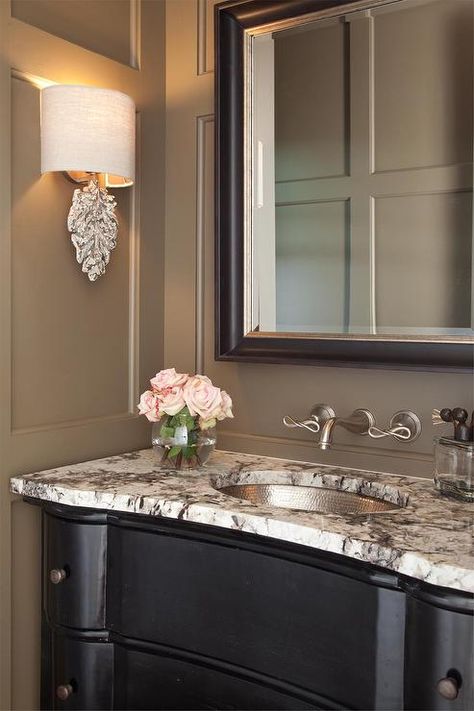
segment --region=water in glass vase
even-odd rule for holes
[[[204,429],[200,428],[199,417],[192,417],[186,407],[176,415],[172,416],[166,415],[153,425],[152,434],[152,445],[155,452],[159,455],[160,461],[164,468],[179,469],[197,468],[205,464],[215,447],[216,441],[216,435],[215,426]]]

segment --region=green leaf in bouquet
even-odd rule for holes
[[[163,425],[160,430],[160,437],[163,439],[170,439],[174,437],[174,435],[175,431],[173,427],[170,427],[166,425]]]
[[[198,439],[198,430],[190,430],[188,434],[188,444],[191,445],[196,444]]]
[[[188,430],[189,432],[197,427],[195,418],[190,415],[187,415],[186,420],[186,426]]]
[[[182,447],[180,446],[173,446],[169,451],[168,457],[171,458],[175,457],[182,451]]]

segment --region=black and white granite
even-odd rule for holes
[[[149,449],[17,477],[11,479],[11,491],[20,495],[68,505],[172,518],[256,534],[336,553],[367,562],[437,585],[474,593],[474,541],[473,532],[474,506],[439,496],[430,480],[352,470],[229,452],[215,452],[204,469],[179,472],[160,468],[157,455]],[[215,489],[231,483],[278,483],[323,486],[375,496],[400,504],[399,509],[382,513],[341,515],[312,513],[264,506],[229,497]]]

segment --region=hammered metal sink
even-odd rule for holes
[[[295,510],[345,515],[350,514],[366,514],[386,512],[401,509],[399,505],[391,501],[346,491],[312,486],[273,484],[248,484],[234,484],[218,488],[220,492],[232,497],[249,501],[253,503]]]

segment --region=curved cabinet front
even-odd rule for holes
[[[397,578],[395,574],[343,557],[226,530],[140,516],[110,514],[44,504],[44,575],[43,708],[67,709],[306,709],[463,710],[472,709],[473,598]],[[455,699],[444,697],[456,687]],[[50,573],[66,569],[67,577]]]
[[[234,668],[217,666],[207,659],[183,657],[170,650],[161,652],[153,648],[146,650],[120,644],[115,644],[115,667],[116,675],[114,709],[135,709],[139,711],[165,711],[169,709],[203,709],[252,711],[256,709],[290,711],[327,708],[324,703],[309,694],[263,677],[252,676]]]
[[[407,609],[407,620],[406,663],[405,708],[414,711],[418,709],[429,709],[433,711],[467,709],[474,709],[474,656],[473,651],[474,629],[472,612],[457,612],[414,598],[409,598]]]
[[[400,708],[403,670],[404,616],[405,596],[401,591],[384,588],[318,566],[296,562],[270,549],[253,550],[238,548],[234,545],[178,536],[157,536],[155,532],[112,525],[109,531],[109,594],[107,602],[107,619],[109,628],[127,636],[182,649],[223,661],[289,682],[350,708]],[[124,594],[115,595],[119,587]]]
[[[45,607],[49,619],[52,623],[69,627],[88,629],[101,629],[105,627],[105,596],[107,527],[104,517],[85,515],[81,521],[67,520],[54,516],[45,515],[43,522],[44,544],[44,564],[43,583]]]

